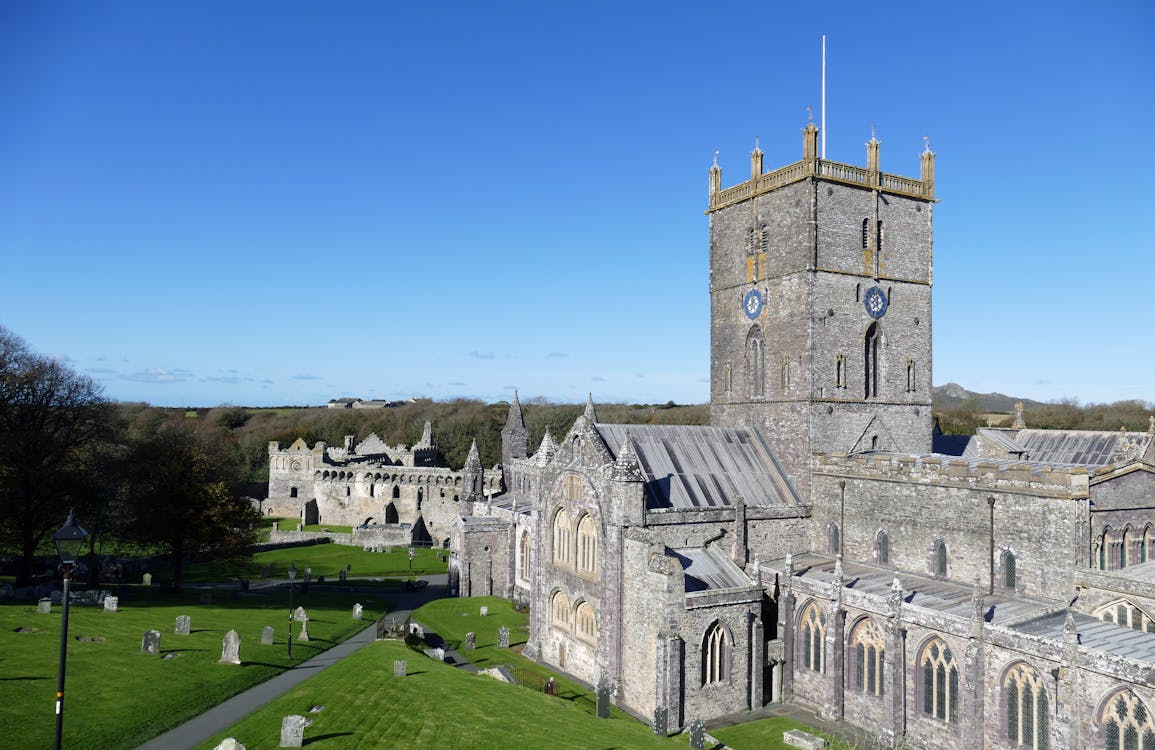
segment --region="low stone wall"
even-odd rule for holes
[[[355,528],[351,536],[352,540],[350,543],[356,546],[383,546],[406,547],[412,542],[412,530],[409,524],[384,524],[365,528]]]
[[[327,535],[323,535],[320,537],[312,537],[305,539],[294,539],[290,538],[282,541],[273,541],[255,544],[251,546],[252,553],[291,548],[313,546],[321,544],[326,544],[331,542]],[[295,535],[297,532],[273,532],[277,534],[282,534]]]
[[[412,540],[412,527],[407,524],[383,524],[366,528],[355,528],[352,533],[344,533],[320,531],[304,531],[270,530],[269,542],[253,546],[255,551],[262,551],[330,542],[343,545],[365,547],[371,546],[408,547]]]
[[[354,545],[353,534],[343,533],[327,532],[272,530],[269,535],[269,542],[277,544],[289,542],[303,542],[312,540],[316,543],[332,542],[337,544]]]

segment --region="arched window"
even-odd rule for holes
[[[569,566],[573,563],[572,550],[572,530],[570,518],[564,509],[559,509],[554,516],[552,527],[553,553],[553,560],[556,564]]]
[[[596,573],[598,568],[598,535],[597,526],[593,518],[587,514],[579,522],[577,532],[577,566],[580,571],[591,573]]]
[[[400,499],[400,493],[399,486],[395,485],[392,489],[392,499]]]
[[[1017,584],[1017,563],[1015,555],[1009,550],[1005,550],[1002,558],[1003,586],[1009,589],[1015,589]]]
[[[1109,701],[1103,708],[1100,722],[1103,728],[1104,746],[1106,750],[1148,750],[1155,747],[1155,722],[1150,711],[1140,698],[1129,690],[1124,690]]]
[[[1126,527],[1123,531],[1121,538],[1117,543],[1118,550],[1117,555],[1118,563],[1117,568],[1120,569],[1127,567],[1130,563],[1128,552],[1128,546],[1132,535],[1130,527]]]
[[[1110,527],[1105,527],[1099,539],[1099,566],[1100,570],[1108,570],[1110,563],[1110,555],[1109,546],[1111,539],[1111,531]]]
[[[849,644],[852,661],[852,683],[855,689],[870,695],[883,696],[884,690],[885,637],[882,630],[872,619],[865,619],[856,625],[850,636]]]
[[[908,359],[906,367],[906,391],[909,393],[916,391],[916,373],[914,359]]]
[[[553,596],[551,602],[552,625],[557,629],[567,631],[571,630],[571,605],[569,600],[564,592],[558,591]]]
[[[526,580],[530,580],[530,536],[528,531],[523,531],[520,543],[520,559],[519,574],[521,579]]]
[[[1142,537],[1142,543],[1140,547],[1140,562],[1146,562],[1151,559],[1153,550],[1155,550],[1155,526],[1148,524],[1144,530]]]
[[[865,374],[865,397],[869,398],[878,396],[880,379],[879,368],[881,337],[879,325],[876,321],[868,327],[864,340]]]
[[[298,497],[298,488],[294,486],[290,488],[290,498],[294,498]]]
[[[836,355],[835,370],[836,388],[846,388],[846,360],[845,355],[841,354]]]
[[[707,629],[703,640],[702,653],[702,684],[707,684],[730,681],[731,642],[725,628],[721,622],[716,622]]]
[[[821,673],[825,673],[825,652],[824,645],[827,622],[825,612],[816,602],[811,602],[803,612],[800,619],[802,636],[801,640],[802,658],[803,665],[808,669]]]
[[[1046,685],[1037,671],[1026,664],[1020,662],[1007,671],[1003,684],[1003,694],[1005,702],[1006,734],[1010,742],[1036,750],[1049,750],[1049,702]]]
[[[884,531],[879,531],[876,540],[877,561],[881,564],[889,564],[889,535]]]
[[[791,384],[791,364],[788,355],[782,355],[781,364],[781,387],[784,389],[789,388]]]
[[[828,553],[836,555],[841,553],[841,537],[839,525],[836,523],[830,523],[827,528],[828,535],[827,539],[828,549]]]
[[[958,668],[950,649],[942,640],[935,638],[924,650],[919,663],[922,668],[922,677],[923,709],[924,713],[935,718],[955,724],[958,720],[959,680]]]
[[[583,602],[577,606],[575,617],[576,623],[576,633],[578,637],[592,644],[596,644],[597,636],[596,618],[593,606],[588,602]]]
[[[933,575],[941,577],[946,577],[948,573],[947,554],[947,546],[943,540],[939,539],[933,544],[932,561],[932,569]]]
[[[749,227],[747,231],[747,251],[748,255],[753,255],[757,249],[758,243],[758,238],[754,227]]]
[[[749,396],[754,397],[763,397],[765,393],[764,370],[764,342],[760,326],[754,325],[747,336],[746,353],[747,377],[749,385]]]
[[[385,524],[395,524],[399,523],[399,516],[397,508],[394,503],[390,502],[385,508]]]
[[[1155,634],[1155,619],[1149,614],[1131,601],[1123,599],[1114,601],[1093,611],[1094,616],[1108,622],[1112,622],[1130,628]]]

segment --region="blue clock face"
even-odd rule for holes
[[[750,319],[756,319],[761,313],[763,306],[763,300],[762,296],[758,290],[752,289],[746,293],[743,299],[743,306],[746,316]]]
[[[872,318],[879,319],[884,315],[888,307],[888,301],[886,296],[882,289],[877,286],[873,286],[867,290],[863,300],[865,309]]]

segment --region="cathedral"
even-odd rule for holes
[[[865,168],[821,159],[815,125],[802,131],[802,158],[766,172],[760,148],[751,152],[750,179],[726,188],[717,162],[709,169],[710,415],[708,426],[617,425],[599,423],[592,400],[564,437],[546,435],[533,452],[516,395],[503,432],[500,478],[483,471],[475,450],[460,475],[458,511],[449,526],[451,588],[459,595],[498,595],[530,604],[531,626],[524,654],[611,694],[616,705],[663,732],[784,701],[872,733],[885,747],[1155,750],[1155,433],[1031,430],[1023,421],[962,440],[936,434],[931,414],[934,153],[923,151],[918,179],[880,171],[880,142],[870,138]]]

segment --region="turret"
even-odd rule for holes
[[[462,471],[463,492],[460,496],[460,515],[465,516],[472,516],[474,509],[474,504],[485,500],[484,487],[484,473],[475,439],[474,439]]]
[[[525,423],[517,391],[516,390],[508,413],[506,423],[501,433],[502,449],[502,491],[509,491],[512,486],[512,459],[527,458],[528,450],[529,432]]]

